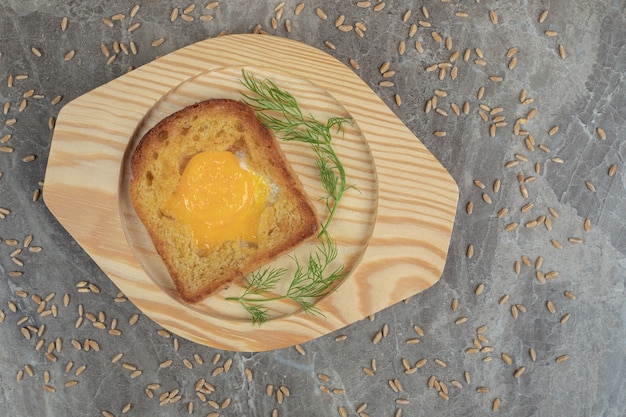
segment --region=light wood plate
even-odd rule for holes
[[[305,44],[284,38],[247,34],[218,37],[193,44],[139,68],[72,101],[62,109],[57,120],[50,153],[43,195],[48,207],[66,229],[133,303],[158,324],[185,338],[214,347],[239,351],[262,351],[290,346],[330,333],[428,288],[440,278],[445,262],[458,201],[458,188],[448,173],[412,133],[359,77],[332,56]],[[134,148],[145,132],[167,115],[197,101],[218,97],[241,98],[241,70],[269,79],[294,95],[304,110],[323,120],[334,115],[352,119],[343,136],[334,137],[334,146],[346,168],[348,183],[356,188],[346,192],[330,231],[338,243],[340,256],[347,275],[335,290],[315,303],[324,317],[304,313],[295,304],[284,301],[271,304],[271,320],[255,327],[239,304],[224,298],[241,293],[237,284],[195,305],[182,303],[141,222],[137,218],[128,197],[128,162]],[[317,198],[323,195],[310,150],[302,144],[280,142],[282,148],[321,214],[324,206]],[[313,247],[305,245],[296,250],[296,257],[306,257]],[[290,260],[285,256],[276,262],[281,265]]]

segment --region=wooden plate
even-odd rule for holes
[[[135,305],[161,326],[185,338],[214,347],[239,351],[260,351],[290,346],[332,332],[426,289],[438,280],[444,267],[458,199],[458,190],[452,178],[416,137],[350,69],[326,53],[297,41],[262,35],[230,35],[198,42],[135,70],[72,101],[60,111],[53,137],[43,193],[47,206],[66,229]],[[241,70],[269,79],[294,95],[303,109],[322,120],[335,115],[352,119],[343,136],[334,138],[334,146],[346,168],[348,183],[356,188],[345,194],[330,233],[338,241],[340,257],[348,274],[335,290],[315,304],[325,316],[313,316],[302,311],[287,300],[271,304],[271,320],[255,327],[239,304],[224,298],[242,293],[237,284],[198,304],[188,305],[179,299],[168,276],[128,198],[128,159],[141,136],[162,118],[193,102],[218,97],[241,98]],[[310,150],[303,144],[280,144],[322,214],[324,205],[315,198],[323,195]],[[312,247],[302,246],[294,256],[306,256]],[[290,261],[284,256],[277,263]]]

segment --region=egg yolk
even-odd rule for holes
[[[197,154],[190,159],[182,174],[179,186],[163,207],[163,212],[183,224],[190,226],[194,241],[199,248],[210,248],[223,242],[241,240],[252,243],[256,242],[261,215],[266,204],[270,188],[266,180],[260,176],[242,167],[239,158],[231,152],[225,151],[211,152],[207,151]]]

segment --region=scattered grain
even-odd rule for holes
[[[477,98],[478,100],[482,100],[484,95],[484,90],[485,92],[484,86],[482,86],[478,89],[477,94]]]
[[[571,300],[576,300],[576,296],[570,291],[565,291],[564,293],[565,297],[569,298]]]
[[[385,8],[386,4],[384,2],[380,1],[380,2],[376,4],[373,8],[373,11],[377,12],[381,11]]]
[[[559,356],[554,360],[558,363],[562,363],[568,360],[569,358],[569,356],[567,355],[562,355],[560,356]]]
[[[398,45],[398,53],[403,56],[406,51],[406,42],[404,41],[400,41]]]
[[[499,398],[495,398],[493,401],[492,406],[492,411],[497,412],[500,408],[501,404],[501,400]]]
[[[613,177],[617,171],[617,165],[615,164],[613,164],[609,167],[608,174],[611,177]]]
[[[552,238],[551,243],[555,248],[560,250],[563,249],[563,248],[559,241],[555,239],[553,239]]]
[[[544,273],[540,271],[536,271],[536,277],[537,281],[541,283],[541,284],[545,284],[546,280],[545,278],[545,274]]]
[[[571,243],[577,244],[581,244],[585,241],[581,238],[577,237],[569,237],[568,240]]]
[[[489,18],[492,24],[497,25],[499,20],[497,12],[493,10],[490,10],[489,13]]]
[[[123,363],[121,367],[127,370],[133,371],[137,370],[137,369],[136,365],[129,363]]]
[[[500,191],[501,185],[501,181],[500,179],[496,179],[493,184],[492,187],[494,193],[498,193]]]
[[[510,232],[516,230],[519,225],[517,222],[514,222],[510,223],[505,226],[505,230]]]
[[[507,50],[506,57],[509,58],[513,57],[517,53],[518,49],[517,47],[512,47]]]

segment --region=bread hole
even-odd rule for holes
[[[153,151],[152,155],[152,159],[155,160],[157,160],[159,155],[160,154],[156,151]]]
[[[244,127],[243,124],[239,123],[236,123],[234,127],[235,127],[235,128],[238,132],[242,132],[244,131]]]
[[[181,134],[186,136],[189,131],[191,127],[191,125],[186,125],[182,127]]]
[[[184,155],[186,156],[182,156],[179,162],[179,166],[178,171],[179,169],[179,174],[182,175],[188,163],[193,156],[194,155]]]
[[[242,154],[246,156],[250,155],[250,152],[243,136],[240,136],[240,138],[232,143],[227,150],[235,154]]]
[[[158,134],[157,136],[159,140],[163,141],[167,139],[169,136],[169,132],[166,130],[161,130]]]
[[[253,242],[251,242],[244,240],[240,240],[239,243],[240,248],[245,249],[256,249],[258,248],[258,244]]]
[[[146,181],[148,186],[151,186],[153,181],[154,177],[153,173],[151,171],[147,171],[145,175],[146,177]]]

